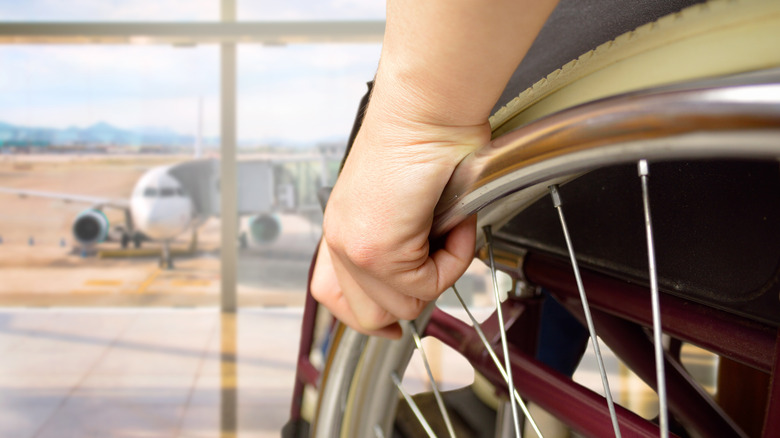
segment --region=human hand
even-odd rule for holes
[[[557,1],[553,0],[431,0],[423,2],[411,0],[388,0],[386,26],[380,62],[370,103],[349,156],[328,201],[323,224],[324,236],[311,285],[311,293],[337,317],[360,332],[400,337],[399,319],[413,319],[463,274],[474,256],[475,219],[468,220],[447,233],[442,244],[432,249],[429,240],[434,208],[457,164],[472,151],[490,141],[489,112]]]
[[[489,140],[490,131],[487,124],[474,126],[442,126],[401,116],[373,100],[360,132],[330,197],[324,219],[324,239],[320,247],[311,286],[312,294],[340,320],[355,329],[364,333],[395,338],[401,334],[397,321],[415,319],[429,302],[433,301],[460,277],[473,259],[475,232],[475,220],[469,220],[455,228],[444,238],[440,248],[432,249],[429,240],[434,208],[455,167],[465,155]]]

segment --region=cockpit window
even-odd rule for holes
[[[179,187],[146,187],[143,192],[143,196],[148,198],[163,197],[184,197],[185,195],[183,188]]]

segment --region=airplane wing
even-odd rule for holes
[[[32,190],[4,187],[0,187],[0,193],[5,193],[17,195],[21,197],[35,197],[53,199],[76,203],[89,204],[95,207],[107,207],[127,210],[130,204],[128,199],[113,199],[84,195],[71,194],[52,192]]]

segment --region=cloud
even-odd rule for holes
[[[53,127],[86,126],[102,120],[127,129],[142,126],[166,127],[184,134],[193,133],[196,127],[198,98],[204,98],[204,134],[215,137],[219,130],[219,59],[217,46],[180,49],[163,46],[0,46],[0,64],[6,66],[0,80],[0,121],[30,126],[49,126]],[[338,44],[276,47],[241,46],[239,51],[238,94],[239,139],[286,138],[296,141],[309,141],[348,133],[357,103],[376,68],[380,46]]]
[[[15,21],[132,21],[140,20],[147,21],[178,21],[219,20],[219,0],[70,0],[66,1],[58,0],[27,0],[23,1],[9,0],[0,0],[0,20]]]
[[[282,1],[274,0],[238,0],[238,11],[239,19],[246,20],[369,20],[383,20],[385,16],[385,2],[377,0],[289,0]]]
[[[0,21],[153,21],[187,21],[220,20],[220,0],[71,0],[67,1],[57,0],[0,0]],[[237,0],[237,12],[239,20],[335,20],[384,19],[384,1],[375,0]]]
[[[335,137],[348,137],[360,98],[366,91],[365,82],[352,77],[330,78],[315,78],[292,80],[285,83],[274,92],[259,90],[255,94],[243,95],[239,103],[238,114],[238,127],[240,136],[246,138],[287,138],[297,141],[315,142],[319,139]]]
[[[365,91],[365,83],[373,78],[378,60],[380,45],[313,45],[284,48],[266,48],[255,46],[248,46],[239,51],[240,60],[239,79],[239,135],[246,138],[281,137],[294,137],[298,140],[313,141],[318,138],[347,135],[351,127],[359,100]]]
[[[151,126],[170,128],[185,134],[195,131],[198,98],[204,99],[205,136],[219,135],[219,48],[215,45],[181,48],[166,46],[103,45],[97,46],[0,46],[0,65],[4,66],[0,79],[0,121],[33,126],[65,127],[74,125],[85,126],[102,120],[124,128]],[[241,44],[238,51],[239,121],[239,138],[286,137],[295,140],[310,141],[348,131],[359,99],[378,65],[379,44],[323,44],[274,47]],[[25,0],[0,0],[0,20],[63,21],[88,20],[218,20],[219,0]],[[240,19],[384,19],[384,2],[377,0],[236,0]]]

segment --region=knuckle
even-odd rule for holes
[[[312,296],[315,300],[324,304],[325,299],[326,301],[327,295],[325,289],[321,287],[315,283],[310,284],[310,292]]]
[[[341,258],[361,269],[368,270],[374,269],[382,259],[384,252],[376,242],[369,236],[356,230],[350,233],[344,233],[335,226],[329,226],[322,232],[330,250]]]
[[[381,252],[374,247],[368,242],[360,240],[352,240],[343,247],[343,254],[351,264],[363,270],[370,271],[377,269],[382,257]]]
[[[376,311],[363,313],[356,315],[357,322],[359,326],[360,331],[375,331],[383,328],[396,321],[390,314],[378,308]]]
[[[421,314],[425,307],[427,303],[424,301],[417,299],[413,299],[409,305],[401,307],[397,312],[396,315],[399,319],[406,320],[414,320]]]

